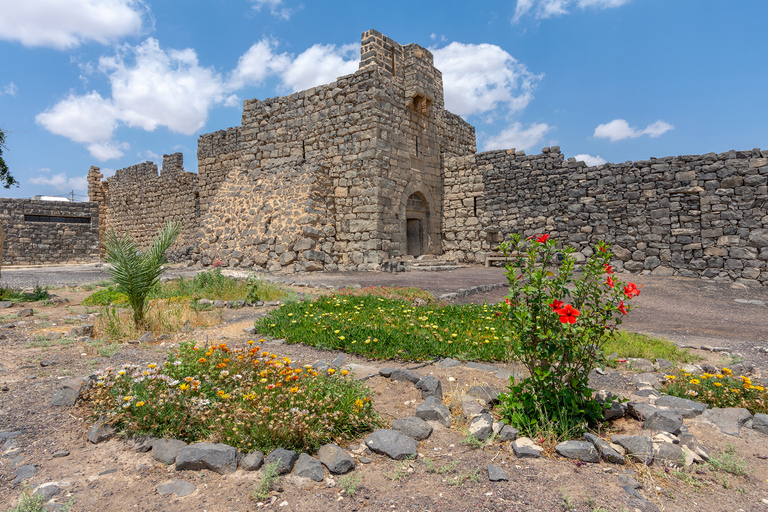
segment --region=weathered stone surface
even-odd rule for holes
[[[430,375],[428,375],[421,378],[415,385],[416,389],[421,390],[422,399],[432,396],[440,400],[443,398],[442,387],[440,380]]]
[[[753,418],[747,409],[739,408],[712,408],[705,411],[703,417],[713,423],[724,433],[732,436],[739,437],[741,428],[746,422]]]
[[[405,381],[415,384],[422,378],[416,372],[408,370],[402,369],[398,369],[391,372],[389,378],[394,381]]]
[[[702,446],[698,440],[694,435],[687,432],[680,433],[679,439],[680,445],[688,448],[698,457],[705,461],[709,460],[709,455],[707,450]]]
[[[682,467],[684,464],[684,458],[681,445],[664,442],[660,443],[654,443],[654,465],[658,463],[667,465],[673,467]]]
[[[355,469],[355,463],[351,456],[342,448],[335,444],[326,444],[319,449],[317,456],[320,462],[333,474],[343,474]]]
[[[48,501],[55,496],[62,492],[62,488],[55,482],[50,482],[39,485],[33,492],[33,496],[40,496],[44,502]]]
[[[187,446],[187,443],[183,441],[175,439],[155,439],[152,444],[152,457],[156,460],[167,465],[174,464],[178,455],[183,448]]]
[[[654,372],[655,368],[649,360],[641,358],[627,358],[627,367],[630,369],[643,372]]]
[[[498,367],[491,365],[471,361],[466,363],[466,367],[472,369],[490,372],[494,372],[498,371]]]
[[[470,434],[480,441],[486,441],[493,433],[493,417],[489,414],[480,414],[471,421],[468,428]]]
[[[439,400],[433,396],[429,396],[416,408],[415,416],[423,420],[430,421],[437,421],[447,427],[451,426],[452,418],[449,409]]]
[[[38,469],[37,465],[31,464],[26,464],[28,465],[23,465],[17,468],[14,473],[14,478],[11,485],[17,485],[28,479],[32,477],[37,473]]]
[[[678,433],[683,423],[682,415],[675,411],[656,411],[647,418],[643,423],[642,428],[645,430],[650,430],[663,432]]]
[[[420,441],[428,438],[433,433],[433,427],[428,422],[416,417],[406,417],[394,421],[392,424],[392,430],[399,432],[412,438],[417,441]]]
[[[507,473],[500,467],[489,463],[487,465],[489,481],[493,482],[500,481],[508,481],[509,479]]]
[[[540,458],[543,448],[534,443],[530,438],[524,437],[520,437],[513,441],[512,444],[513,452],[516,457],[521,458]]]
[[[469,422],[477,416],[484,413],[489,413],[490,411],[487,407],[481,404],[476,398],[462,394],[461,400],[462,420],[464,422]]]
[[[438,363],[438,367],[441,368],[450,368],[454,367],[461,366],[462,362],[455,359],[449,358],[444,358]]]
[[[305,453],[301,453],[296,462],[294,468],[294,475],[300,477],[309,479],[316,482],[322,482],[325,476],[325,470],[321,462]]]
[[[493,387],[485,385],[481,386],[471,386],[466,392],[466,394],[472,397],[480,399],[486,402],[487,405],[498,403],[498,398],[500,391]]]
[[[754,415],[752,428],[757,431],[762,433],[768,435],[768,414],[758,413]]]
[[[86,324],[84,325],[76,326],[70,329],[69,334],[68,332],[67,337],[74,338],[78,338],[84,336],[93,337],[94,331],[94,324]]]
[[[594,446],[601,458],[607,462],[615,464],[625,464],[624,456],[615,449],[607,442],[595,435],[590,433],[585,433],[584,438]]]
[[[658,411],[657,408],[645,403],[641,402],[627,402],[627,412],[632,416],[639,421],[644,421],[654,413]]]
[[[254,471],[259,469],[263,464],[264,460],[264,456],[263,452],[259,451],[255,451],[250,453],[241,459],[239,463],[240,468],[246,471]]]
[[[290,473],[294,466],[298,458],[297,454],[294,451],[278,448],[269,453],[264,460],[264,464],[266,465],[278,462],[276,469],[277,469],[278,474],[283,474]]]
[[[182,448],[175,459],[175,466],[177,471],[186,470],[193,470],[208,469],[220,474],[232,473],[237,470],[239,454],[237,449],[231,446],[220,443],[195,443]]]
[[[708,405],[703,403],[672,396],[661,396],[656,401],[656,407],[663,409],[670,409],[680,414],[684,418],[693,418],[703,413],[708,407]]]
[[[417,453],[417,446],[415,440],[396,431],[384,429],[380,429],[373,432],[365,438],[365,443],[368,448],[377,453],[383,454],[393,459],[398,460],[415,457]]]
[[[183,497],[189,495],[196,491],[196,486],[188,481],[176,479],[156,486],[158,494],[163,495],[174,494],[178,497]]]
[[[591,442],[577,441],[564,441],[555,446],[555,450],[558,454],[566,458],[579,460],[585,462],[596,463],[600,462],[600,456],[596,448]]]
[[[114,428],[107,424],[106,424],[104,420],[100,419],[90,428],[87,434],[87,439],[90,443],[97,444],[106,441],[114,436],[115,432]]]
[[[56,406],[74,406],[79,396],[83,383],[82,379],[69,379],[62,381],[53,397],[51,401],[51,405]]]
[[[514,441],[518,438],[519,432],[517,429],[509,425],[504,425],[500,430],[498,439],[503,442],[506,441]]]
[[[653,460],[653,443],[651,439],[644,436],[616,435],[611,437],[612,442],[617,444],[626,450],[629,455],[636,460],[647,465],[651,464]]]
[[[609,407],[603,410],[604,419],[607,420],[623,417],[626,413],[628,408],[626,402],[613,401]]]

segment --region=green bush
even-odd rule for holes
[[[118,290],[115,286],[113,286],[94,293],[85,298],[82,302],[83,305],[92,306],[128,305],[128,299],[126,295]]]
[[[508,312],[505,316],[514,335],[510,347],[513,354],[528,370],[530,376],[516,383],[513,378],[508,393],[500,395],[500,411],[511,425],[519,429],[523,435],[535,435],[545,430],[564,437],[580,435],[585,426],[602,420],[603,406],[592,399],[593,390],[589,388],[589,372],[603,360],[603,346],[630,306],[624,303],[640,292],[632,282],[626,285],[614,279],[610,261],[611,254],[606,245],[599,243],[577,277],[572,246],[559,251],[556,242],[546,234],[524,240],[517,234],[501,247],[510,260],[506,274],[511,287],[507,298]]]

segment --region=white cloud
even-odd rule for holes
[[[13,97],[17,97],[18,87],[12,82],[5,86],[0,91],[0,96],[5,95],[3,94],[8,95]]]
[[[569,14],[569,8],[573,6],[583,9],[589,8],[600,9],[620,7],[630,2],[632,0],[518,0],[516,6],[515,12],[512,22],[517,24],[522,17],[530,14],[539,19],[546,19],[558,16]]]
[[[51,186],[61,191],[66,191],[75,190],[82,191],[87,190],[87,175],[73,177],[69,177],[63,172],[50,176],[40,176],[28,179],[29,183],[39,185]]]
[[[360,46],[356,44],[345,45],[338,48],[334,45],[321,45],[317,44],[304,51],[291,61],[281,72],[281,79],[284,85],[293,92],[332,82],[338,77],[355,72],[359,66],[359,56]]]
[[[547,123],[534,123],[525,128],[520,122],[516,122],[511,125],[486,141],[484,145],[484,150],[505,149],[527,150],[535,146],[540,143],[546,133],[552,129]]]
[[[126,142],[121,143],[110,141],[105,142],[98,142],[89,144],[87,147],[93,157],[100,161],[104,161],[118,158],[124,155],[126,150],[130,149],[130,145]]]
[[[117,126],[119,111],[110,100],[104,99],[96,90],[90,93],[82,96],[70,95],[50,109],[36,116],[36,122],[55,134],[62,135],[76,142],[85,143],[110,140]]]
[[[598,166],[607,163],[607,161],[598,155],[594,156],[587,154],[579,154],[574,156],[577,161],[582,161],[589,166]]]
[[[629,138],[636,138],[644,135],[648,135],[653,138],[658,137],[670,130],[674,129],[674,126],[659,119],[642,130],[631,127],[627,121],[623,119],[616,119],[608,123],[598,125],[594,132],[594,137],[599,138],[606,138],[613,142]]]
[[[272,15],[283,20],[288,20],[293,12],[290,8],[285,7],[282,0],[253,0],[253,9],[260,13],[262,8],[267,7]]]
[[[146,8],[141,0],[0,0],[0,39],[20,42],[26,46],[39,46],[66,49],[72,48],[89,41],[94,41],[105,44],[125,36],[139,33],[142,28],[142,15]]]
[[[520,63],[504,50],[498,46],[490,44],[467,44],[453,42],[445,47],[432,50],[436,67],[442,71],[446,109],[463,116],[495,111],[502,105],[508,114],[514,114],[524,109],[533,98],[533,91],[544,75],[531,73],[526,66]]]
[[[258,85],[269,76],[278,73],[283,72],[290,64],[290,57],[286,54],[275,54],[274,50],[277,46],[277,42],[273,40],[268,40],[264,39],[254,44],[239,58],[237,66],[233,71],[227,83],[228,90],[236,90],[248,85]]]

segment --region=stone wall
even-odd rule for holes
[[[65,263],[82,263],[99,261],[99,211],[98,204],[93,202],[57,202],[28,199],[16,199],[0,198],[0,221],[6,236],[5,246],[2,252],[2,265],[31,265]]]
[[[184,227],[182,233],[167,254],[170,261],[184,261],[190,259],[196,245],[196,233],[199,228],[200,204],[197,174],[184,171],[181,153],[163,156],[163,167],[159,175],[157,165],[150,161],[118,170],[104,182],[100,182],[99,168],[92,167],[89,173],[89,196],[92,201],[100,201],[106,217],[105,229],[114,229],[117,234],[128,233],[143,247],[147,247],[159,230],[169,221],[181,222]]]
[[[475,163],[455,164],[445,175],[469,185],[482,176],[482,190],[477,202],[478,239],[459,222],[444,229],[444,238],[451,241],[466,261],[474,257],[469,253],[479,246],[481,252],[496,249],[498,240],[516,231],[525,235],[546,232],[574,246],[584,257],[590,254],[590,245],[601,239],[612,243],[619,267],[633,272],[646,271],[655,274],[735,280],[749,284],[768,283],[768,151],[757,150],[661,158],[591,167],[572,158],[566,161],[557,147],[543,149],[542,154],[529,156],[515,150],[478,153]],[[460,201],[460,194],[453,194],[450,201]]]

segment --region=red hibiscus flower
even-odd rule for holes
[[[613,268],[612,266],[608,264],[604,264],[605,273],[608,274],[612,274],[614,273]]]
[[[580,314],[578,310],[569,304],[563,307],[556,312],[560,315],[560,322],[574,324],[577,320],[577,318]]]
[[[627,310],[623,300],[619,303],[618,310],[623,314],[621,315],[625,315],[627,314]]]
[[[510,306],[514,305],[513,304],[513,302],[508,298],[505,299],[507,305]]]
[[[548,234],[542,234],[537,237],[537,242],[540,243],[544,243],[548,240],[549,236]]]
[[[624,286],[624,291],[625,295],[629,298],[633,298],[632,297],[640,294],[640,290],[638,288],[635,284],[631,282]]]
[[[606,286],[607,284],[610,288],[614,288],[615,282],[610,275],[607,277]]]
[[[564,303],[561,301],[556,299],[551,303],[549,305],[552,309],[554,312],[558,313],[561,308],[562,308]]]

